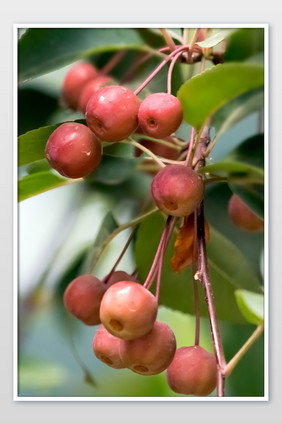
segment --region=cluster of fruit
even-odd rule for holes
[[[144,375],[154,375],[167,370],[167,380],[170,387],[177,393],[204,396],[209,394],[215,389],[217,382],[217,363],[214,355],[210,354],[198,345],[176,349],[176,340],[173,332],[167,324],[156,321],[158,309],[158,299],[149,290],[148,285],[139,283],[133,276],[121,271],[112,272],[102,280],[90,274],[81,275],[70,283],[64,294],[64,305],[67,310],[88,326],[102,324],[96,332],[93,342],[93,350],[98,359],[113,368],[128,368],[136,373]],[[156,93],[148,96],[142,103],[135,93],[123,86],[115,85],[112,77],[101,74],[91,64],[79,64],[69,71],[65,78],[63,86],[63,98],[70,108],[82,111],[85,115],[87,125],[71,122],[60,125],[49,137],[46,147],[46,156],[51,166],[64,176],[71,178],[85,177],[97,168],[102,158],[101,141],[118,142],[127,138],[137,130],[150,137],[170,140],[171,135],[179,128],[183,118],[181,104],[175,96],[167,93]],[[191,217],[204,196],[204,182],[196,171],[184,162],[163,167],[152,179],[151,190],[153,199],[158,208],[167,215],[184,218]],[[249,230],[261,229],[264,223],[243,204],[239,197],[234,195],[230,200],[229,213],[236,225]],[[189,229],[193,232],[193,219]],[[176,151],[170,148],[168,155]]]
[[[85,177],[96,169],[100,163],[102,154],[101,141],[112,142],[117,142],[128,138],[137,128],[146,135],[158,138],[164,138],[170,136],[181,124],[183,117],[180,101],[173,95],[166,93],[157,93],[149,95],[142,103],[134,92],[124,86],[113,85],[114,81],[109,75],[100,75],[93,65],[83,63],[76,66],[69,71],[65,78],[63,85],[63,99],[70,108],[77,109],[85,113],[87,126],[77,123],[65,123],[59,126],[49,137],[45,150],[47,159],[52,167],[64,176],[71,178],[78,178]]]
[[[199,346],[182,347],[176,350],[176,341],[173,331],[167,324],[156,321],[158,306],[157,298],[147,289],[140,284],[130,275],[122,271],[116,271],[102,281],[90,274],[81,275],[71,282],[64,293],[64,305],[67,310],[87,325],[103,324],[96,331],[93,341],[93,349],[97,358],[109,366],[117,369],[128,368],[134,372],[145,376],[158,374],[167,369],[167,381],[172,390],[178,393],[205,396],[211,393],[216,386],[217,364],[214,356]]]

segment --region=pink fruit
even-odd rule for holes
[[[93,349],[94,353],[98,359],[109,366],[113,368],[120,369],[127,367],[126,366],[120,356],[120,341],[122,340],[114,336],[107,331],[104,326],[100,326],[96,332],[93,341]]]
[[[159,374],[167,368],[173,359],[176,348],[176,340],[173,332],[169,326],[160,322],[155,322],[154,326],[150,332],[140,338],[133,340],[121,340],[120,347],[120,355],[123,361],[126,365],[126,367],[139,374],[146,375],[150,375]]]
[[[86,111],[86,120],[89,127],[96,135],[100,139],[104,141],[119,141],[127,138],[137,128],[138,122],[138,112],[140,104],[140,100],[138,98],[132,91],[125,87],[113,85],[111,86],[107,86],[102,88],[92,95],[87,104]]]
[[[95,78],[84,85],[84,86],[79,97],[78,108],[81,112],[85,113],[87,104],[91,96],[96,92],[103,87],[107,85],[113,84],[114,80],[110,76],[104,75],[100,75]]]
[[[145,100],[141,103],[138,114],[138,118],[139,124],[144,134],[157,138],[163,138],[168,136],[177,130],[181,123],[183,118],[183,114],[180,101],[173,95],[165,93],[154,93],[145,98]]]
[[[100,312],[100,318],[102,323],[110,333],[120,338],[127,340],[133,340],[146,334],[152,329],[157,315],[158,305],[156,298],[152,294],[151,292],[138,283],[125,281],[121,281],[116,283],[109,287],[105,294],[101,303]]]
[[[169,215],[178,216],[188,216],[195,210],[203,198],[204,194],[204,185],[202,179],[194,170],[183,165],[170,165],[165,167],[157,173],[152,182],[151,187],[152,196],[159,209]]]
[[[241,198],[237,194],[233,194],[229,201],[228,209],[229,215],[236,226],[244,230],[249,231],[259,231],[263,229],[264,225],[264,221],[255,214]]]
[[[87,126],[73,122],[69,122],[61,125],[51,134],[47,142],[45,150],[46,157],[50,165],[62,175],[69,178],[80,178],[89,174],[97,168],[100,163],[102,155],[102,150],[100,142]]]
[[[217,366],[215,357],[199,346],[191,346],[189,347],[180,347],[176,352],[173,360],[167,370],[167,380],[170,387],[174,392],[188,395],[190,394],[198,396],[207,396],[214,390],[217,384]]]

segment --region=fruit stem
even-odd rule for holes
[[[171,60],[175,54],[186,49],[190,46],[184,45],[186,46],[181,46],[177,48],[165,58],[145,80],[134,92],[134,94],[138,95],[142,90],[153,78],[167,63],[167,62]]]
[[[100,71],[99,74],[102,75],[109,74],[113,68],[117,65],[124,56],[126,52],[125,50],[118,50],[105,65]]]
[[[264,323],[259,324],[256,329],[245,343],[235,355],[228,363],[225,368],[224,373],[225,376],[229,376],[237,364],[242,358],[246,353],[252,345],[260,336],[263,332],[264,330]]]
[[[197,215],[198,214],[194,213],[194,228],[193,249],[193,259],[192,263],[193,277],[193,285],[194,301],[195,323],[195,345],[197,346],[199,345],[200,335],[200,320],[199,299],[198,283],[195,278],[195,277],[197,269],[197,242],[196,244],[197,236]]]
[[[166,167],[165,166],[161,159],[158,158],[153,152],[131,138],[128,139],[131,141],[122,141],[122,143],[129,144],[130,144],[138,148],[144,152],[149,156],[162,168]]]
[[[187,166],[191,165],[191,156],[193,148],[194,140],[194,127],[191,128],[191,133],[190,137],[189,146],[185,162],[185,166]]]
[[[197,232],[198,254],[198,269],[197,273],[198,277],[203,284],[205,289],[207,306],[208,306],[210,324],[215,353],[217,361],[219,367],[218,378],[218,396],[223,396],[223,388],[224,384],[223,379],[223,370],[225,369],[226,365],[223,349],[220,338],[218,326],[216,318],[215,309],[213,301],[213,294],[209,277],[208,272],[207,256],[206,247],[205,237],[204,218],[204,205],[203,200],[197,209]]]
[[[176,46],[172,38],[169,33],[168,33],[166,29],[160,28],[160,31],[165,41],[171,52],[173,52],[176,48]]]
[[[179,144],[170,142],[162,139],[159,139],[148,136],[144,134],[140,134],[136,133],[134,135],[135,138],[147,140],[155,142],[162,145],[167,146],[173,149],[180,151],[183,145],[183,143]]]
[[[167,76],[167,93],[170,94],[171,94],[171,86],[172,72],[175,64],[178,58],[182,55],[183,51],[184,50],[182,50],[177,53],[176,53],[171,62],[169,68]],[[189,50],[188,46],[187,49]]]
[[[114,264],[111,270],[106,276],[103,280],[103,283],[107,284],[107,283],[109,279],[115,271],[116,268],[120,262],[128,248],[131,242],[137,227],[137,225],[135,224],[131,231],[130,235],[123,248],[122,251]]]
[[[162,235],[151,267],[143,286],[148,289],[150,288],[155,278],[156,273],[159,259],[163,245],[164,243],[164,251],[171,235],[176,221],[176,217],[168,216]]]

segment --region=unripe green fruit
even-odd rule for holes
[[[170,165],[163,168],[154,178],[151,185],[151,192],[154,200],[159,209],[169,215],[184,217],[190,215],[197,207],[202,200],[204,195],[204,184],[200,176],[191,168],[181,165]]]
[[[97,76],[97,72],[96,68],[92,65],[88,63],[81,63],[74,65],[66,75],[63,84],[62,91],[64,100],[69,107],[76,110],[78,105],[79,97],[83,88],[89,81],[93,79]]]
[[[167,368],[173,359],[176,348],[176,340],[173,332],[169,326],[160,322],[155,322],[154,326],[150,332],[140,338],[133,340],[121,340],[120,347],[120,355],[127,368],[131,369],[133,372],[144,375],[152,375],[159,374]]]
[[[207,396],[214,390],[217,384],[217,365],[215,357],[200,346],[192,346],[188,347],[182,347],[177,350],[173,360],[167,370],[167,380],[171,389],[177,393],[189,395],[202,396]]]
[[[86,111],[86,119],[88,127],[94,132],[99,139],[110,142],[119,141],[125,139],[134,132],[138,125],[138,112],[140,104],[140,100],[138,98],[132,91],[125,87],[113,85],[111,86],[107,86],[102,88],[92,95],[87,104]]]
[[[46,157],[50,165],[62,175],[69,178],[78,178],[85,177],[97,168],[101,161],[102,153],[101,143],[88,127],[82,124],[73,122],[69,122],[61,125],[55,129],[48,139],[45,150]]]
[[[66,289],[64,295],[64,305],[67,310],[86,325],[96,325],[100,323],[99,313],[101,301],[107,288],[107,286],[94,276],[90,274],[85,274],[78,277],[71,282]]]
[[[120,338],[127,340],[132,340],[147,334],[153,327],[157,315],[158,305],[156,298],[151,292],[138,283],[126,281],[121,281],[110,286],[106,292],[102,300],[100,310],[100,318],[102,323],[110,333]]]
[[[229,215],[236,226],[242,229],[250,232],[263,230],[264,225],[264,221],[255,214],[241,198],[237,194],[233,194],[230,199],[229,203],[228,208]]]
[[[107,365],[113,368],[117,369],[121,369],[127,367],[123,361],[120,356],[120,341],[122,340],[114,336],[107,331],[104,326],[101,325],[96,332],[93,341],[93,349],[94,353],[98,359]]]

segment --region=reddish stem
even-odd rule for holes
[[[158,66],[148,77],[134,92],[135,95],[139,94],[142,90],[153,78],[167,63],[169,61],[174,57],[174,55],[181,51],[185,50],[189,46],[182,46],[176,49],[165,58]]]
[[[171,86],[172,72],[175,64],[178,58],[182,55],[183,51],[182,50],[177,53],[176,53],[171,62],[169,68],[167,76],[167,93],[170,94],[171,94]],[[187,49],[189,50],[188,46]]]
[[[198,214],[194,213],[194,229],[193,250],[193,260],[192,264],[193,278],[193,286],[194,300],[195,322],[195,345],[197,346],[199,345],[200,335],[200,319],[199,300],[199,296],[198,283],[195,279],[195,275],[197,270],[197,242],[196,244],[197,236],[197,215]]]
[[[100,74],[108,74],[120,61],[124,56],[126,52],[125,50],[120,50],[116,52],[112,57],[105,65],[100,71]]]
[[[185,166],[188,166],[190,162],[192,152],[193,148],[194,140],[194,127],[191,128],[191,133],[190,137],[189,146],[185,162]]]

